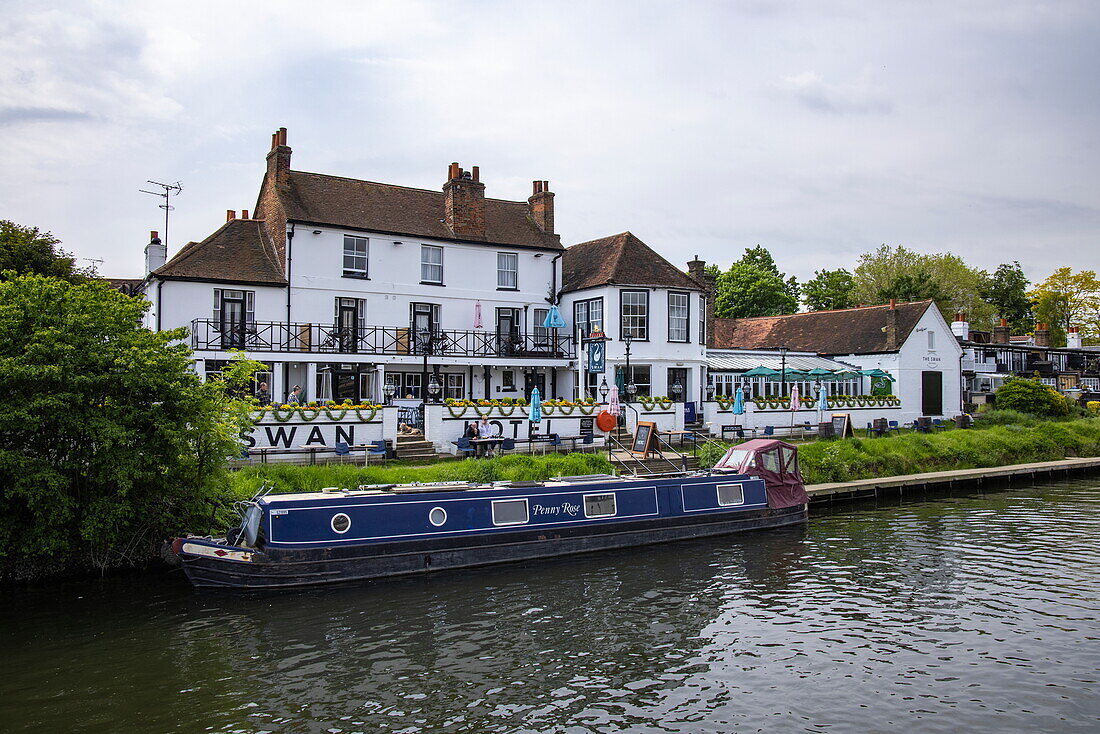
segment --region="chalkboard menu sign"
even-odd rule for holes
[[[842,413],[834,413],[831,420],[833,427],[835,436],[841,438],[853,437],[854,435],[851,422],[850,414]]]
[[[654,422],[638,421],[631,445],[630,454],[645,456],[654,451],[656,425]]]
[[[585,435],[594,433],[594,418],[580,418],[580,433]]]

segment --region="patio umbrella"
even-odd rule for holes
[[[537,387],[532,389],[530,400],[529,419],[532,423],[537,423],[541,422],[541,399],[539,391]]]
[[[557,306],[555,305],[551,305],[542,325],[545,328],[563,328],[567,326]]]
[[[825,379],[834,377],[835,375],[833,371],[820,367],[815,367],[808,372],[807,374],[816,378]]]
[[[780,374],[778,370],[776,370],[762,366],[757,366],[742,374],[743,377],[766,377]]]
[[[820,388],[818,394],[817,410],[820,412],[828,411],[828,407],[827,392],[824,388]]]
[[[607,411],[612,416],[618,417],[622,411],[619,400],[619,389],[617,385],[611,387],[609,394],[609,401]]]
[[[789,407],[792,412],[797,411],[801,409],[801,402],[797,385],[792,387]]]
[[[479,300],[475,302],[474,313],[474,321],[473,325],[475,329],[483,328],[482,306]]]
[[[808,373],[797,369],[789,367],[782,371],[774,371],[774,374],[768,376],[770,380],[777,381],[784,379],[789,381],[792,380],[806,379],[808,377]]]
[[[736,415],[741,415],[745,413],[744,392],[742,387],[738,386],[736,389],[732,409],[732,413]]]

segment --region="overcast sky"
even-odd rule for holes
[[[102,258],[101,274],[140,277],[149,229],[164,229],[157,199],[139,192],[147,179],[184,184],[172,214],[169,253],[219,227],[226,209],[253,209],[272,130],[286,125],[295,169],[439,190],[450,161],[479,166],[489,197],[526,199],[533,179],[550,179],[562,243],[571,244],[629,229],[680,267],[695,254],[725,266],[755,243],[770,248],[782,269],[803,279],[822,267],[853,267],[858,255],[883,243],[955,253],[984,268],[1017,258],[1035,280],[1061,265],[1100,267],[1100,2],[594,2],[284,3],[274,2],[5,2],[0,8],[0,217],[50,230],[78,257]]]

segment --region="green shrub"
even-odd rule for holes
[[[1014,410],[1041,416],[1065,416],[1070,414],[1070,405],[1066,398],[1053,388],[1034,379],[1024,378],[1013,378],[1006,381],[995,393],[995,407],[1000,410]]]

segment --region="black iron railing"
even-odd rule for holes
[[[271,322],[236,322],[228,324],[212,319],[195,319],[192,323],[192,348],[202,350],[242,349],[248,351],[292,352],[379,355],[423,355],[461,357],[555,358],[564,359],[573,358],[573,338],[567,334],[511,334],[485,330],[439,330],[429,333],[405,327],[370,326],[355,328],[340,327],[328,324]]]

